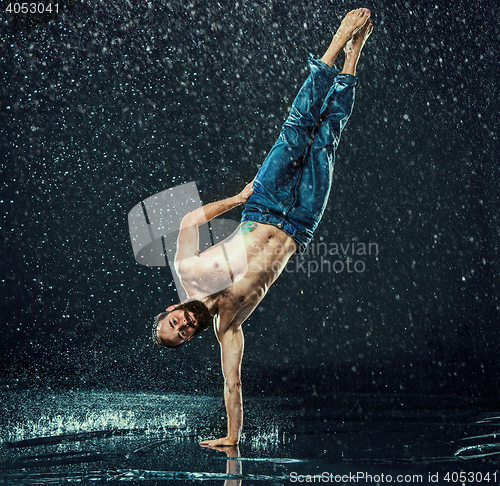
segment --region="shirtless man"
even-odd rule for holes
[[[189,298],[187,303],[170,307],[156,318],[155,337],[157,343],[169,347],[176,347],[189,340],[201,330],[213,324],[221,350],[222,371],[225,380],[224,395],[228,420],[226,437],[200,442],[205,447],[233,446],[239,443],[243,420],[241,366],[244,344],[242,325],[265,296],[269,288],[280,275],[291,256],[297,251],[303,252],[311,239],[326,206],[332,179],[335,150],[339,142],[341,132],[351,114],[357,80],[355,73],[361,50],[373,27],[368,9],[361,8],[347,13],[322,60],[310,55],[309,62],[311,73],[296,97],[289,116],[282,128],[281,134],[252,183],[236,196],[209,204],[186,215],[181,224],[175,261],[177,271]],[[240,204],[245,204],[241,222],[235,233],[225,240],[200,254],[198,227]],[[342,72],[334,67],[334,62],[343,48],[346,56]]]

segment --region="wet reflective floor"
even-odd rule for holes
[[[245,399],[245,426],[242,441],[238,448],[215,450],[198,446],[199,440],[224,436],[225,414],[222,398],[154,393],[84,391],[78,392],[14,391],[1,393],[1,415],[0,484],[63,484],[69,482],[121,482],[185,484],[268,485],[321,483],[346,484],[418,483],[423,484],[500,484],[500,410],[494,402],[441,396],[334,394],[328,397],[250,398]]]

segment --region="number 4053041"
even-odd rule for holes
[[[44,13],[59,13],[59,3],[50,3],[46,4],[42,3],[26,3],[12,2],[7,5],[5,12],[16,14],[23,13],[25,14],[30,13],[34,14],[37,13],[41,14]]]

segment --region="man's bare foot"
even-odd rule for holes
[[[373,24],[369,18],[366,23],[357,31],[347,43],[344,50],[346,55],[343,71],[342,72],[355,75],[358,60],[362,49],[366,41],[370,35],[373,29]]]
[[[355,52],[359,54],[361,51],[366,41],[370,35],[373,29],[373,25],[370,19],[352,36],[352,37],[346,44],[344,49],[346,56],[350,56]]]
[[[348,13],[342,21],[340,26],[335,36],[349,39],[361,29],[365,25],[371,14],[370,10],[366,8],[359,8]]]
[[[340,52],[351,38],[367,23],[371,13],[369,9],[365,8],[359,8],[348,13],[342,21],[340,26],[333,38],[331,44],[321,60],[332,67],[333,67],[335,60]]]

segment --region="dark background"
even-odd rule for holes
[[[143,389],[221,394],[221,380],[217,341],[211,331],[176,352],[161,351],[150,344],[151,319],[178,298],[168,269],[145,268],[134,261],[126,219],[130,209],[149,195],[195,180],[204,203],[236,194],[250,181],[278,135],[293,98],[307,74],[307,53],[322,54],[346,11],[361,6],[370,7],[375,29],[365,48],[358,72],[360,82],[354,110],[337,153],[335,180],[330,202],[313,242],[378,244],[379,255],[364,255],[365,272],[304,274],[296,270],[295,259],[245,325],[244,388],[246,394],[293,393],[313,394],[334,391],[446,394],[479,397],[499,396],[499,247],[498,88],[499,13],[494,1],[422,2],[370,1],[362,5],[350,2],[249,0],[60,2],[61,14],[48,16],[16,15],[0,14],[2,164],[1,169],[1,374],[3,387]],[[242,209],[225,215],[237,220]]]

